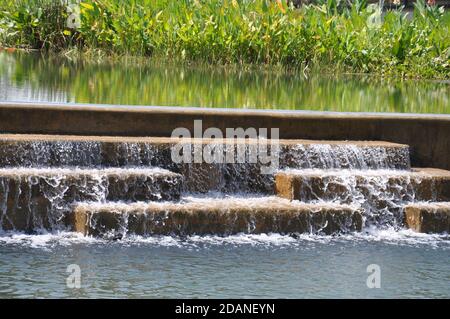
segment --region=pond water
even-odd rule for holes
[[[227,237],[198,237],[178,238],[170,237],[126,238],[121,241],[113,242],[83,238],[72,233],[33,236],[16,234],[0,236],[0,298],[31,297],[47,298],[84,297],[109,298],[375,298],[450,298],[450,241],[447,235],[432,235],[414,234],[408,231],[381,231],[376,233],[334,237],[302,235],[298,238],[278,235],[239,235]],[[67,285],[67,280],[71,273],[66,271],[69,265],[79,265],[81,282],[79,289]],[[379,288],[368,288],[367,281],[370,273],[366,270],[369,265],[379,265]]]
[[[223,67],[219,68],[166,65],[158,63],[150,63],[146,65],[129,63],[115,64],[98,64],[74,62],[67,59],[45,58],[39,54],[9,53],[2,51],[0,55],[0,101],[28,101],[144,105],[158,105],[262,109],[286,109],[338,111],[430,113],[450,113],[450,81],[396,81],[358,75],[339,76],[311,74],[306,76],[301,72],[283,72],[271,70],[240,70],[234,67]]]

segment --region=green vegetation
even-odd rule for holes
[[[0,42],[2,46],[42,49],[59,52],[103,53],[107,55],[155,57],[178,61],[223,64],[275,65],[300,68],[305,72],[316,66],[327,72],[345,72],[368,73],[406,77],[439,78],[450,79],[450,13],[438,7],[425,5],[423,1],[418,2],[411,17],[399,10],[389,11],[381,15],[377,5],[367,5],[366,0],[357,0],[350,6],[343,5],[337,0],[327,0],[324,4],[306,5],[297,9],[286,4],[285,0],[133,0],[126,1],[112,0],[83,0],[78,7],[72,7],[65,1],[61,2],[48,0],[3,0],[0,5]],[[80,20],[71,19],[79,13]]]

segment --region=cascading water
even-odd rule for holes
[[[11,169],[0,169],[0,225],[3,230],[13,230],[17,229],[32,232],[44,230],[62,230],[66,223],[66,218],[75,202],[137,201],[177,200],[180,196],[180,176],[161,169],[125,169],[113,168],[97,170],[90,169],[46,168],[15,168]]]
[[[282,167],[309,169],[317,168],[330,169],[409,169],[410,165],[409,152],[408,148],[390,148],[368,145],[360,146],[351,144],[347,145],[313,144],[305,146],[300,144],[294,146],[282,155]]]
[[[403,207],[408,203],[420,200],[430,201],[447,199],[436,190],[431,196],[423,189],[435,188],[435,178],[411,170],[408,146],[382,142],[336,142],[281,140],[277,148],[268,147],[268,153],[277,158],[278,170],[270,174],[261,174],[263,163],[248,160],[254,151],[252,141],[231,146],[220,141],[200,144],[203,148],[207,145],[222,152],[233,150],[238,155],[238,147],[244,147],[245,163],[238,161],[236,155],[233,163],[220,161],[211,163],[177,163],[173,161],[171,150],[176,140],[164,138],[58,137],[36,136],[33,140],[11,135],[0,139],[0,181],[0,226],[4,230],[18,230],[33,232],[44,229],[53,231],[75,224],[73,213],[86,207],[79,217],[89,213],[89,228],[101,227],[98,221],[100,215],[103,223],[114,225],[123,234],[132,226],[138,232],[146,234],[171,232],[166,228],[153,228],[172,224],[174,234],[195,233],[206,233],[215,227],[220,235],[242,231],[251,233],[257,231],[293,232],[297,230],[315,232],[353,231],[360,230],[360,215],[365,226],[403,227]],[[275,196],[277,172],[296,175],[301,182],[293,202],[267,199]],[[192,198],[203,198],[203,205],[218,213],[209,215],[192,202]],[[120,205],[141,205],[146,202],[146,209],[131,210]],[[282,221],[289,211],[293,222]],[[217,228],[221,219],[225,228]],[[208,202],[222,203],[213,207]],[[103,214],[96,216],[96,208]],[[303,211],[304,215],[299,216],[296,212]],[[149,205],[157,200],[160,204]],[[197,219],[196,214],[204,219]],[[296,228],[289,228],[292,223]],[[201,224],[206,220],[208,225]],[[194,146],[189,151],[194,152]]]
[[[332,169],[307,169],[303,170],[286,170],[282,173],[295,177],[298,181],[295,198],[310,203],[321,203],[325,202],[352,205],[363,208],[366,226],[391,227],[399,228],[403,226],[404,207],[410,203],[421,201],[440,201],[449,199],[447,190],[448,184],[448,176],[444,179],[440,178],[442,173],[434,170],[415,170],[411,171],[391,170],[371,170],[349,169],[340,170]]]
[[[231,164],[225,161],[209,163],[175,163],[171,157],[171,146],[176,142],[164,138],[149,140],[144,138],[138,141],[125,141],[108,138],[97,138],[97,140],[84,140],[73,136],[62,141],[42,138],[30,141],[17,138],[4,139],[0,145],[0,167],[75,167],[90,168],[148,166],[159,167],[184,175],[184,191],[189,192],[203,192],[214,191],[227,193],[248,192],[271,194],[274,188],[272,176],[261,174],[261,162],[249,161],[251,153],[256,153],[251,143],[244,144],[244,163],[238,159],[238,145],[234,145],[235,163]],[[301,141],[296,143],[280,140],[280,149],[273,149],[269,144],[267,152],[279,158],[279,169],[290,168],[325,168],[378,169],[386,168],[399,169],[410,169],[408,147],[378,146],[369,142],[359,145],[345,144],[305,143]],[[219,148],[224,156],[230,148],[223,147],[222,143],[212,144]],[[193,155],[195,150],[193,146],[190,150]]]

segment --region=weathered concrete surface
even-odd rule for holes
[[[342,204],[359,205],[364,213],[366,225],[376,225],[380,227],[384,225],[403,225],[404,221],[403,206],[407,203],[418,201],[450,201],[450,171],[435,169],[413,169],[412,171],[386,170],[300,170],[282,172],[276,175],[276,192],[278,196],[288,199],[294,199],[309,202],[316,202],[327,201]]]
[[[67,166],[92,167],[156,166],[165,168],[183,175],[185,179],[184,186],[186,191],[197,192],[219,191],[228,193],[237,191],[273,193],[273,176],[261,174],[262,166],[267,167],[270,161],[262,165],[260,156],[265,154],[258,151],[258,141],[254,139],[189,139],[154,137],[123,137],[44,135],[26,135],[0,134],[0,167],[24,166],[29,167],[51,166],[63,167]],[[385,142],[363,141],[330,141],[288,140],[280,139],[279,149],[268,146],[269,151],[267,155],[276,157],[279,167],[304,168],[385,168],[409,169],[409,149],[407,145]],[[204,163],[177,163],[173,161],[171,152],[176,143],[187,147],[181,152],[187,152],[193,161],[196,153],[200,148],[200,159]],[[204,162],[208,149],[223,155],[221,160],[209,164]],[[231,149],[235,163],[224,163]],[[238,157],[242,149],[245,155],[245,163],[241,163]],[[250,154],[254,155],[252,163]]]
[[[417,203],[409,205],[405,207],[405,220],[407,226],[415,231],[425,233],[444,233],[442,232],[450,233],[450,202],[443,202],[439,203]]]
[[[43,169],[19,168],[17,169],[0,169],[0,227],[4,230],[13,230],[29,232],[41,229],[56,230],[63,225],[62,218],[71,207],[71,203],[81,201],[118,201],[179,200],[182,180],[180,175],[159,169],[106,169],[102,170],[72,169]]]
[[[388,170],[294,170],[281,171],[275,175],[275,193],[282,198],[306,201],[321,200],[336,200],[346,203],[354,202],[360,199],[370,200],[374,197],[379,200],[384,197],[401,202],[411,200],[427,201],[431,200],[440,201],[450,200],[450,171],[430,168],[415,168],[410,171]]]
[[[77,204],[69,220],[75,231],[94,236],[114,236],[127,234],[150,235],[203,235],[207,234],[224,235],[239,233],[292,233],[319,232],[328,234],[351,231],[360,231],[362,226],[362,218],[359,210],[348,205],[311,205],[293,202],[277,198],[270,197],[264,198],[192,199],[177,203],[147,203],[125,204],[117,203],[95,204]]]
[[[322,112],[241,110],[164,107],[136,107],[95,105],[24,103],[0,103],[0,132],[7,133],[56,134],[91,135],[144,136],[170,136],[174,128],[185,127],[193,132],[194,119],[202,120],[203,128],[216,127],[225,132],[225,128],[279,128],[280,138],[291,139],[336,140],[382,140],[411,145],[413,166],[450,169],[450,115],[362,113],[344,113]]]

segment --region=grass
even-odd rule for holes
[[[222,65],[264,65],[299,68],[305,72],[319,67],[322,71],[333,72],[370,73],[384,76],[450,79],[450,13],[441,8],[426,5],[423,1],[417,2],[412,17],[408,18],[401,10],[388,11],[382,17],[377,5],[369,5],[363,0],[358,0],[348,6],[336,0],[328,0],[322,4],[307,5],[297,9],[280,0],[131,0],[127,1],[111,0],[83,0],[79,6],[72,6],[66,1],[36,0],[4,0],[0,5],[0,42],[2,46],[36,49],[75,54],[88,54],[92,57],[115,56],[153,57],[180,62]],[[79,15],[79,19],[68,19]]]

